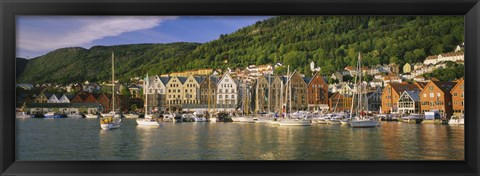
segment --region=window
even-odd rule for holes
[[[429,86],[429,90],[433,90],[433,86]]]
[[[427,93],[426,95],[424,92],[423,97],[427,97]]]
[[[434,97],[434,93],[430,93],[430,98],[433,98]]]
[[[441,97],[441,93],[437,93],[437,96],[440,97]]]
[[[453,96],[457,96],[457,93],[454,93]]]
[[[461,97],[464,97],[464,92],[462,92],[461,95]]]

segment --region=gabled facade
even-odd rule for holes
[[[52,93],[47,102],[48,103],[60,103],[59,98],[58,100],[57,95],[53,94]]]
[[[183,104],[200,104],[200,82],[202,82],[204,80],[200,77],[195,77],[191,75],[189,76],[188,76],[183,86],[184,87]]]
[[[103,106],[103,111],[104,113],[109,112],[113,110],[112,94],[102,93],[99,97],[97,101],[99,103]],[[129,108],[129,106],[128,97],[121,95],[115,95],[115,110],[117,111],[121,111],[123,112],[128,110]]]
[[[165,103],[166,87],[163,80],[161,79],[169,79],[166,77],[160,77],[156,75],[151,77],[147,78],[146,87],[144,92],[147,96],[148,100],[148,106],[147,110],[151,112],[152,111],[162,110],[161,111],[165,110]],[[142,99],[145,99],[145,95],[143,95]]]
[[[284,97],[282,87],[283,89],[283,83],[281,77],[277,76],[272,76],[266,80],[270,81],[269,82],[270,88],[270,94],[269,98],[270,104],[270,112],[281,112],[282,102],[281,103],[281,98]]]
[[[269,102],[269,88],[270,86],[268,80],[264,77],[266,76],[260,75],[262,76],[257,77],[255,84],[255,108],[255,112],[260,112],[265,113],[263,112],[268,112]]]
[[[389,82],[385,87],[382,93],[382,99],[381,112],[385,114],[392,113],[398,113],[398,101],[402,92],[405,91],[415,91],[419,92],[421,90],[416,84],[400,83],[393,82]]]
[[[352,100],[352,96],[350,96],[342,95],[341,93],[337,92],[333,94],[332,94],[329,99],[329,107],[331,112],[338,112],[349,111],[351,110]]]
[[[41,92],[34,98],[33,102],[36,103],[47,103],[50,97],[48,97],[52,95],[47,93]]]
[[[218,78],[212,75],[206,76],[200,84],[200,104],[207,105],[207,109],[209,110],[215,107],[216,102],[216,94],[217,88]]]
[[[292,111],[306,110],[308,108],[307,97],[307,84],[297,71],[296,72],[295,70],[286,83],[284,87],[285,91],[287,91],[287,97],[285,97],[285,102],[287,106],[287,109],[290,110],[290,98],[291,100],[291,107]]]
[[[237,103],[238,103],[237,99],[238,91],[238,87],[236,82],[231,76],[229,73],[225,73],[219,81],[217,87],[217,104],[218,104],[224,107],[236,107]]]
[[[449,119],[453,114],[452,99],[452,95],[450,92],[455,86],[457,82],[448,82],[434,81],[430,81],[420,93],[421,111],[422,113],[430,111],[434,111],[438,110],[441,115]]]
[[[455,86],[451,91],[453,104],[452,108],[454,114],[459,114],[464,113],[464,96],[465,98],[464,91],[464,80],[463,78],[459,80]]]
[[[398,101],[398,109],[399,113],[403,114],[418,113],[421,111],[420,108],[420,104],[419,91],[404,91],[400,96],[399,100]]]
[[[382,93],[382,89],[379,87],[374,90],[374,91],[367,93],[367,103],[366,107],[368,107],[368,110],[371,111],[378,112],[380,111],[381,103]]]
[[[173,76],[175,77],[171,77],[166,85],[166,92],[167,90],[166,97],[166,110],[171,112],[180,110],[182,104],[184,99],[183,94],[184,96],[184,88],[183,84],[186,79],[183,77],[179,77]]]
[[[70,103],[70,100],[66,94],[64,94],[60,97],[59,102],[62,103]]]
[[[328,85],[325,80],[319,73],[320,72],[316,72],[313,76],[310,81],[307,85],[307,98],[308,106],[310,110],[320,110],[321,105],[327,105],[328,103]]]

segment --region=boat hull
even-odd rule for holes
[[[158,121],[153,119],[137,119],[136,121],[138,125],[145,126],[158,126],[162,123]]]
[[[311,126],[311,125],[310,121],[298,120],[287,120],[283,121],[279,121],[278,124],[281,126]]]
[[[370,120],[358,120],[350,122],[351,127],[354,128],[371,128],[375,127],[380,126],[380,121]]]

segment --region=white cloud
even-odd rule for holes
[[[107,37],[118,36],[124,33],[135,31],[150,29],[160,25],[164,20],[175,19],[178,17],[162,17],[140,16],[106,16],[104,17],[64,17],[56,23],[52,18],[46,17],[44,18],[48,19],[48,23],[43,23],[34,25],[33,18],[29,22],[17,23],[18,30],[17,41],[17,46],[19,49],[31,51],[40,51],[49,50],[66,47],[83,46],[88,44],[96,40]]]

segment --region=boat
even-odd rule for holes
[[[452,116],[448,123],[450,125],[464,125],[464,114],[463,114],[456,116]]]
[[[311,126],[310,120],[306,119],[301,119],[297,118],[297,119],[288,118],[288,119],[279,120],[278,123],[278,125],[283,126]]]
[[[139,118],[139,114],[133,113],[127,113],[129,114],[124,114],[125,118]]]
[[[101,113],[100,115],[103,117],[107,117],[114,116],[116,118],[121,118],[122,116],[120,113],[112,111],[111,111],[107,113]]]
[[[115,112],[115,83],[114,74],[115,76],[114,67],[114,54],[112,51],[112,110],[110,113],[106,114],[102,114],[102,118],[100,120],[100,125],[101,129],[107,130],[120,128],[121,126],[121,116]]]
[[[413,123],[418,124],[422,123],[422,122],[424,119],[425,118],[424,115],[420,114],[412,113],[407,116],[403,117],[402,118],[402,122],[407,123]]]
[[[162,116],[161,114],[162,121],[165,122],[175,122],[175,115],[173,114],[163,114]]]
[[[49,112],[45,114],[44,117],[46,119],[54,119],[61,118],[65,118],[65,117],[54,112]]]
[[[71,113],[73,114],[68,114],[67,117],[70,118],[79,119],[80,118],[84,118],[83,115],[75,113]]]
[[[199,112],[194,112],[193,115],[194,122],[206,122],[207,120],[204,114],[203,114]]]
[[[34,116],[35,115],[24,113],[26,112],[17,112],[16,114],[16,118],[22,119],[33,118]]]
[[[355,94],[352,99],[352,102],[350,114],[350,126],[353,128],[370,128],[380,126],[380,121],[372,116],[368,116],[364,111],[363,107],[364,105],[362,99],[364,95],[362,95],[362,74],[355,74],[355,82],[357,89],[356,93]],[[356,70],[362,70],[362,66],[361,61],[362,61],[361,54],[359,51],[358,57],[357,68]],[[357,108],[354,109],[355,103],[355,99],[357,99]],[[356,115],[355,117],[351,117],[354,112]],[[368,108],[367,111],[368,113]]]
[[[85,114],[85,118],[98,118],[98,115],[96,114]]]
[[[341,125],[349,125],[350,123],[350,119],[344,119],[340,120]]]

